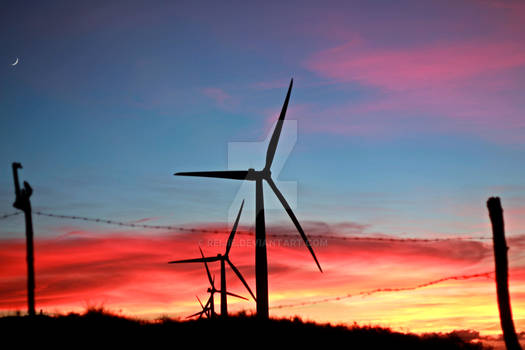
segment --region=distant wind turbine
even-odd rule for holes
[[[235,273],[240,280],[254,299],[256,299],[248,284],[238,269],[231,261],[229,258],[229,253],[231,249],[242,211],[244,203],[244,200],[243,200],[235,222],[227,242],[226,250],[224,254],[217,254],[217,256],[211,257],[205,257],[200,247],[201,257],[202,258],[171,261],[170,264],[181,263],[189,263],[204,262],[211,287],[212,288],[207,290],[211,293],[211,305],[213,309],[213,294],[216,292],[220,292],[221,296],[221,316],[225,317],[228,315],[227,306],[227,295],[247,300],[246,298],[227,291],[226,284],[226,273],[225,264],[227,263]],[[221,287],[220,291],[216,290],[214,285],[214,281],[211,277],[207,263],[216,261],[220,261],[221,267]]]
[[[211,297],[211,295],[206,304],[207,305],[203,305],[199,297],[197,295],[196,297],[202,309],[202,311],[195,313],[186,317],[187,318],[192,318],[196,316],[200,316],[197,318],[201,319],[205,314],[207,318],[210,318],[210,312],[211,310],[209,306]]]
[[[212,279],[207,265],[207,263],[205,263],[207,273],[210,284],[210,287],[208,287],[207,291],[210,295],[206,305],[204,309],[208,308],[210,318],[214,318],[216,317],[214,304],[214,297],[215,293],[219,290],[216,289],[214,284],[215,276]]]
[[[265,166],[262,170],[257,171],[252,168],[247,170],[233,171],[186,172],[179,172],[174,175],[205,177],[255,181],[256,189],[255,187],[256,200],[255,213],[256,217],[255,228],[256,243],[255,248],[256,289],[257,297],[257,315],[263,318],[269,318],[268,285],[268,280],[267,257],[263,189],[263,180],[265,180],[273,191],[281,203],[293,222],[321,272],[323,271],[308,240],[299,222],[288,203],[273,181],[270,168],[273,161],[284,121],[293,83],[292,79],[278,120],[268,146]]]

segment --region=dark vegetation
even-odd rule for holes
[[[471,343],[461,339],[456,333],[419,335],[394,332],[385,328],[367,326],[363,327],[355,326],[350,327],[304,322],[298,318],[261,320],[252,315],[240,314],[223,319],[178,320],[165,318],[154,321],[141,321],[112,314],[100,309],[92,309],[81,315],[73,313],[59,316],[38,315],[32,318],[25,316],[5,316],[0,318],[0,333],[5,344],[36,345],[47,348],[66,348],[91,347],[102,348],[131,346],[135,348],[202,348],[220,345],[220,348],[285,348],[296,349],[301,347],[327,349],[337,348],[356,349],[485,349],[480,343]]]

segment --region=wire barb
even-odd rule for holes
[[[14,216],[20,215],[23,212],[19,211],[17,212],[12,213],[8,214],[5,214],[0,216],[0,220],[1,220]]]

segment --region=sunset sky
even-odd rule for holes
[[[109,219],[122,222],[192,228],[196,231],[132,228],[34,215],[37,308],[49,312],[83,311],[87,306],[100,306],[129,315],[152,318],[164,315],[182,317],[200,310],[195,295],[207,300],[207,281],[202,264],[169,266],[166,261],[199,257],[199,245],[209,256],[222,252],[233,219],[243,198],[246,203],[231,257],[255,291],[253,242],[254,184],[227,180],[174,177],[173,172],[186,171],[263,168],[267,141],[282,105],[290,79],[295,79],[287,117],[272,173],[309,236],[325,273],[320,273],[288,217],[271,192],[265,190],[267,232],[272,235],[268,254],[271,316],[294,316],[322,322],[372,324],[417,332],[475,329],[485,335],[500,333],[494,282],[490,277],[446,281],[420,289],[359,295],[363,292],[386,288],[409,288],[440,279],[490,272],[493,268],[490,223],[485,204],[488,196],[501,196],[510,248],[512,306],[518,331],[525,330],[525,2],[489,0],[437,1],[310,1],[260,2],[144,1],[5,1],[0,3],[0,215],[15,212],[11,161],[22,162],[21,178],[33,185],[32,209],[47,213]],[[0,312],[25,310],[25,248],[23,216],[0,219]],[[229,299],[231,311],[255,311],[255,302]],[[227,281],[232,292],[249,296],[230,270]],[[306,305],[295,305],[350,295],[357,296]],[[198,229],[220,230],[215,235]],[[219,266],[212,266],[219,280]]]

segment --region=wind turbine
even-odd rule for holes
[[[217,315],[215,314],[214,301],[214,294],[220,291],[215,288],[214,280],[215,282],[215,274],[212,279],[212,277],[210,272],[206,261],[204,261],[205,268],[210,285],[207,290],[210,295],[207,302],[205,306],[202,305],[202,303],[197,295],[197,298],[200,304],[203,309],[202,311],[189,316],[186,318],[190,318],[199,315],[199,318],[201,318],[203,314],[206,314],[208,318],[213,318]],[[204,254],[200,249],[202,258],[204,258]]]
[[[210,318],[214,318],[216,317],[214,303],[214,296],[217,291],[218,291],[215,287],[214,283],[215,275],[212,280],[206,261],[205,263],[206,269],[208,277],[210,283],[210,287],[208,287],[207,291],[210,295],[207,303],[205,308],[208,308],[209,312]]]
[[[200,316],[198,318],[200,319],[204,316],[202,315],[206,315],[207,318],[210,318],[210,310],[211,310],[209,306],[211,298],[211,296],[208,300],[206,304],[207,305],[203,305],[199,297],[197,295],[196,297],[202,309],[202,311],[196,313],[188,316],[185,318],[191,318],[196,316]]]
[[[256,286],[257,300],[257,315],[263,318],[269,318],[267,257],[263,190],[263,180],[265,180],[277,197],[292,220],[319,269],[322,273],[321,267],[310,244],[306,235],[299,222],[288,203],[272,179],[270,170],[275,154],[285,117],[293,83],[292,79],[278,120],[268,146],[265,167],[261,170],[257,171],[252,168],[247,170],[229,171],[189,172],[179,172],[174,175],[185,176],[207,177],[240,180],[246,180],[255,181],[256,206],[255,207],[255,237],[256,235],[255,252]]]
[[[205,257],[200,247],[201,257],[202,258],[173,261],[169,262],[170,264],[179,263],[187,263],[204,262],[209,280],[212,288],[207,290],[211,293],[211,304],[213,307],[213,294],[216,292],[220,292],[221,296],[221,316],[227,316],[227,297],[228,295],[247,300],[246,298],[227,291],[226,284],[226,270],[225,266],[227,262],[229,265],[254,299],[256,299],[249,286],[240,272],[237,268],[231,261],[229,258],[229,253],[231,249],[242,211],[244,203],[244,200],[243,200],[235,222],[227,242],[226,250],[224,254],[217,254],[217,256],[211,257]],[[215,289],[214,282],[211,277],[207,263],[216,261],[220,261],[221,267],[221,287],[220,291]]]

